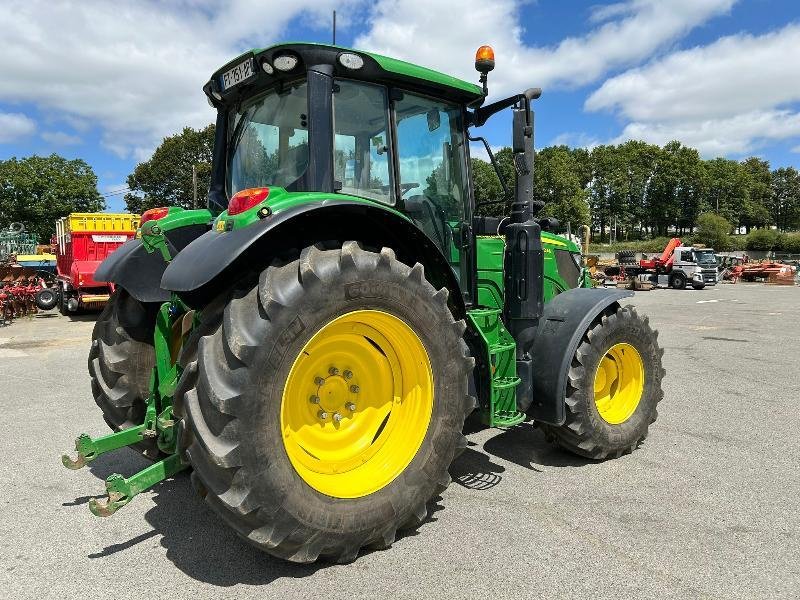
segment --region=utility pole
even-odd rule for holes
[[[192,172],[193,194],[193,208],[197,209],[197,176],[196,165],[192,164]]]
[[[332,44],[336,46],[336,12],[337,11],[333,10],[333,18],[332,39]]]

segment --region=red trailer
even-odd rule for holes
[[[64,314],[77,311],[81,308],[100,308],[105,304],[113,290],[110,283],[94,281],[94,273],[102,261],[125,242],[133,238],[138,227],[140,216],[132,214],[90,213],[73,213],[56,221],[57,292],[59,309]]]

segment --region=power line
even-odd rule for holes
[[[100,195],[103,197],[107,197],[122,194],[130,191],[132,190],[128,187],[127,187],[123,189],[117,190],[103,194]]]

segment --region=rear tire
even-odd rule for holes
[[[119,288],[110,298],[97,320],[93,330],[88,364],[93,395],[103,414],[104,419],[112,430],[117,431],[143,424],[148,395],[150,379],[155,360],[153,340],[157,305],[138,302],[125,289]],[[149,458],[156,459],[159,453],[155,440],[146,440],[134,446]]]
[[[658,347],[657,332],[651,329],[647,317],[640,317],[633,307],[617,307],[606,312],[589,328],[578,346],[569,369],[566,396],[566,421],[562,426],[542,425],[546,435],[562,447],[578,455],[594,459],[617,457],[632,451],[647,437],[649,425],[657,419],[657,403],[663,399],[661,382],[665,372],[662,366],[663,349]],[[608,405],[596,400],[601,361],[614,360],[613,355],[618,349],[638,357],[640,362],[636,365],[636,357],[630,371],[642,367],[641,395],[638,400],[633,396],[625,397],[625,385],[635,385],[630,381],[626,382],[622,375],[624,368],[620,365],[616,393],[622,402],[617,411],[610,411]],[[615,393],[613,383],[608,382],[612,399]]]
[[[354,241],[336,250],[305,249],[297,261],[264,269],[256,286],[234,294],[220,317],[204,312],[206,335],[190,337],[183,350],[184,374],[176,392],[176,416],[183,417],[181,445],[194,470],[193,477],[211,508],[245,540],[272,555],[295,562],[312,562],[321,557],[343,563],[354,560],[362,547],[386,548],[392,544],[398,529],[418,527],[427,517],[427,503],[448,487],[448,465],[467,444],[462,432],[465,418],[475,406],[466,386],[473,363],[462,338],[465,322],[455,321],[447,305],[447,290],[436,291],[426,279],[419,263],[412,268],[398,261],[389,248],[377,253],[362,250]],[[409,328],[425,350],[413,363],[431,365],[431,396],[404,396],[410,390],[401,382],[387,398],[388,413],[362,454],[350,454],[352,443],[340,448],[347,457],[326,463],[325,452],[341,450],[325,437],[318,457],[304,446],[299,458],[316,466],[310,476],[297,462],[296,441],[304,430],[292,428],[290,416],[311,406],[315,410],[331,399],[320,391],[323,404],[309,403],[309,395],[288,393],[299,372],[319,357],[344,370],[329,369],[332,389],[348,389],[339,377],[362,383],[361,397],[367,408],[357,416],[355,405],[336,426],[328,416],[304,426],[315,436],[338,435],[371,412],[371,402],[384,403],[379,387],[370,388],[356,361],[348,372],[347,336],[363,336],[388,362],[397,346],[384,346],[385,338],[370,339],[356,323],[346,332],[337,329],[331,352],[313,345],[331,328],[357,314],[380,313]],[[350,494],[318,491],[325,485],[359,474],[383,448],[376,440],[391,444],[414,435],[414,427],[392,426],[392,412],[413,409],[427,397],[431,403],[428,425],[418,428],[420,446],[407,450],[408,463],[376,490],[357,489]],[[328,384],[326,370],[315,368],[302,376],[321,386]],[[323,485],[313,478],[320,474],[329,480]],[[392,337],[387,330],[376,329],[378,336]]]

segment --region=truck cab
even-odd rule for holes
[[[670,284],[675,287],[676,278],[683,278],[684,284],[689,283],[694,289],[701,289],[706,286],[715,286],[717,279],[717,262],[714,250],[710,248],[701,248],[689,246],[680,246],[675,248],[673,266],[670,275]]]

